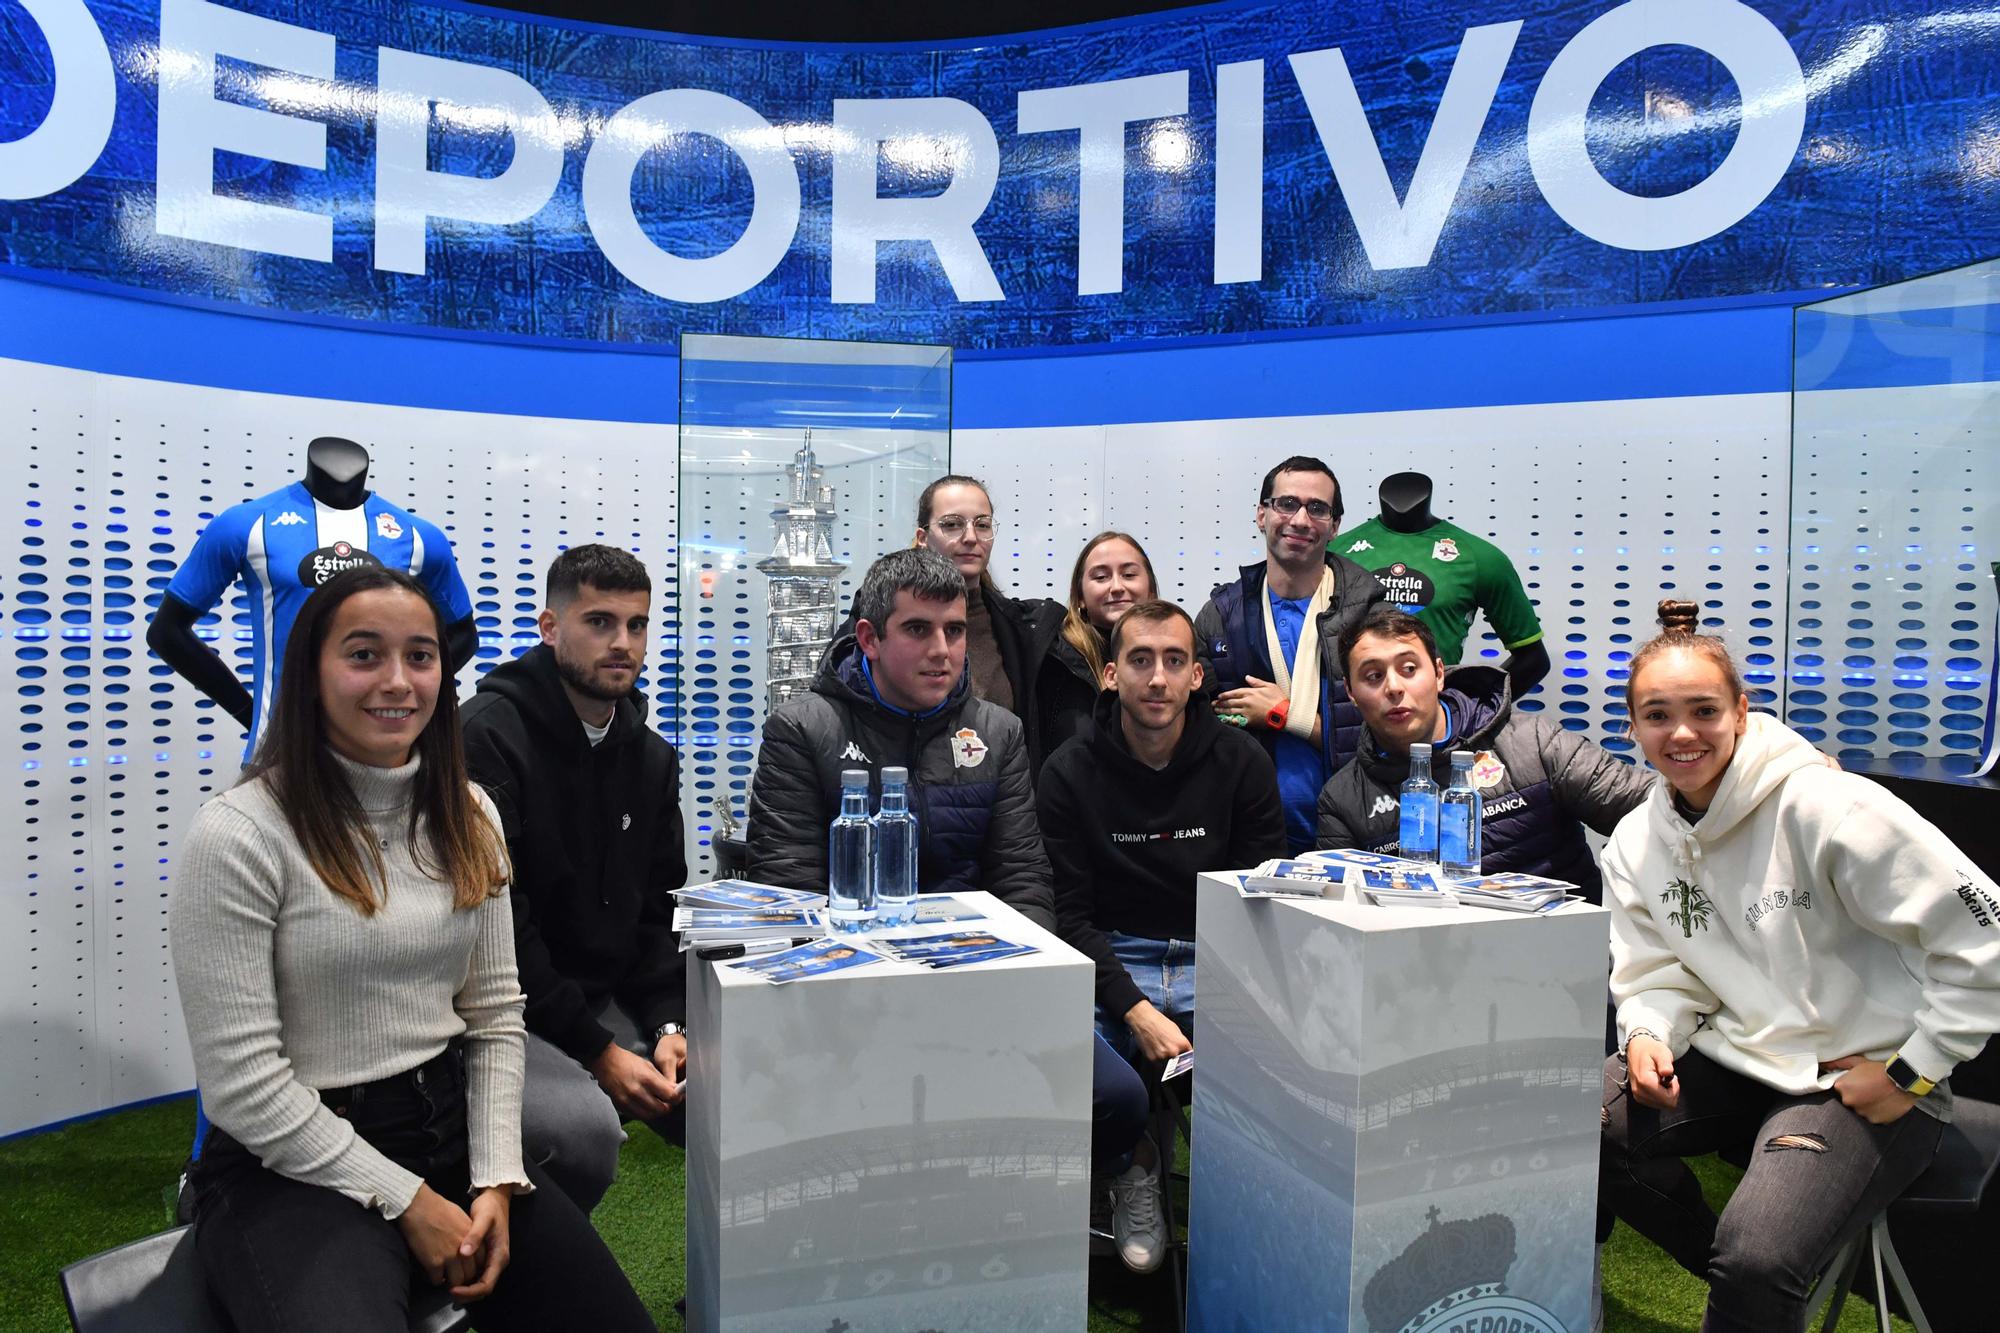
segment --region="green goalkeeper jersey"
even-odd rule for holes
[[[1372,518],[1334,537],[1328,548],[1370,570],[1387,590],[1387,600],[1419,618],[1431,629],[1445,664],[1457,664],[1462,658],[1465,639],[1477,611],[1483,610],[1494,632],[1510,652],[1540,639],[1543,633],[1534,608],[1511,561],[1491,542],[1443,520],[1417,533],[1399,532]]]

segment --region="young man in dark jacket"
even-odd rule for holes
[[[621,549],[585,544],[563,553],[551,564],[539,626],[543,643],[489,673],[461,714],[469,769],[496,802],[511,860],[515,945],[530,1037],[523,1114],[523,1144],[586,1212],[614,1179],[623,1118],[641,1119],[670,1140],[683,1136],[685,969],[671,925],[675,891],[686,875],[675,750],[646,724],[646,699],[633,688],[645,651],[652,582],[640,561]],[[621,1033],[647,1054],[637,1054],[614,1036]]]
[[[767,720],[751,792],[748,837],[751,874],[760,881],[817,892],[827,889],[828,826],[839,810],[841,770],[903,766],[911,775],[910,802],[919,819],[919,885],[925,892],[982,890],[992,893],[1043,927],[1056,930],[1049,864],[1037,822],[1022,723],[1011,712],[969,694],[965,666],[966,592],[958,567],[939,553],[920,548],[894,551],[871,566],[855,598],[856,629],[831,647],[810,695],[782,704]],[[1099,1041],[1094,1042],[1092,1158],[1101,1171],[1123,1173],[1146,1121],[1147,1093],[1132,1067]]]
[[[826,892],[828,826],[839,811],[841,771],[903,765],[910,773],[910,802],[921,831],[919,879],[922,892],[989,891],[1048,929],[1056,926],[1048,863],[1037,824],[1022,723],[1011,712],[970,695],[964,667],[965,585],[949,559],[914,548],[886,555],[870,569],[855,600],[856,629],[830,647],[810,694],[782,705],[767,718],[751,790],[747,836],[751,875],[760,882]]]
[[[1195,877],[1200,871],[1242,868],[1285,853],[1286,837],[1275,772],[1262,746],[1219,721],[1200,691],[1203,670],[1196,658],[1193,624],[1179,606],[1153,599],[1134,606],[1111,629],[1104,681],[1091,730],[1061,746],[1044,765],[1038,789],[1038,807],[1056,882],[1057,915],[1065,939],[1096,962],[1099,1034],[1125,1055],[1155,1062],[1191,1049],[1194,990]],[[1141,1143],[1132,1167],[1112,1181],[1112,1229],[1124,1261],[1143,1272],[1157,1266],[1164,1240],[1152,1143]]]
[[[1243,719],[1242,725],[1263,744],[1276,765],[1290,851],[1310,849],[1314,838],[1314,807],[1321,787],[1354,753],[1361,720],[1350,702],[1336,645],[1341,633],[1386,593],[1374,576],[1357,564],[1326,549],[1343,515],[1339,482],[1325,462],[1300,455],[1279,463],[1264,478],[1255,520],[1268,550],[1263,563],[1243,567],[1238,581],[1217,586],[1195,620],[1197,643],[1218,713]]]
[[[1433,744],[1433,779],[1442,788],[1449,780],[1451,750],[1475,751],[1474,781],[1482,796],[1483,870],[1542,875],[1575,883],[1592,902],[1602,902],[1602,879],[1585,835],[1586,826],[1608,836],[1623,816],[1643,802],[1655,776],[1543,717],[1513,711],[1506,672],[1481,665],[1445,669],[1428,626],[1393,606],[1379,606],[1350,628],[1340,642],[1350,692],[1366,723],[1357,756],[1327,782],[1318,800],[1318,847],[1395,852],[1399,835],[1398,794],[1409,773],[1409,746],[1422,740]]]

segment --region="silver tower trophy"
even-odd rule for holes
[[[767,706],[774,707],[809,691],[820,658],[832,639],[837,620],[837,581],[848,562],[834,558],[831,533],[837,514],[832,486],[822,483],[823,469],[816,463],[808,427],[802,446],[786,469],[789,482],[787,498],[771,512],[775,533],[774,553],[758,561],[756,567],[770,578],[767,620]]]

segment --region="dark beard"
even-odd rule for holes
[[[597,700],[614,703],[626,697],[636,685],[637,673],[635,669],[633,684],[617,688],[608,687],[597,682],[586,668],[574,662],[557,650],[554,656],[559,675],[563,682],[578,693]]]

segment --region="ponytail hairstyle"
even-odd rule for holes
[[[1641,647],[1631,659],[1627,675],[1626,702],[1629,713],[1641,669],[1660,653],[1672,649],[1682,649],[1707,658],[1721,671],[1732,698],[1742,698],[1745,694],[1742,678],[1726,646],[1720,637],[1699,632],[1699,606],[1694,602],[1676,599],[1663,599],[1658,603],[1657,618],[1662,631]]]
[[[987,499],[990,510],[992,506],[991,493],[982,481],[970,476],[958,474],[947,474],[937,478],[927,485],[919,496],[917,512],[917,532],[911,546],[926,546],[924,532],[929,529],[934,516],[934,498],[937,491],[945,486],[966,485],[977,488]],[[999,595],[999,590],[991,575],[989,554],[988,566],[980,575],[981,593]]]
[[[1081,551],[1073,567],[1066,612],[1061,632],[1063,637],[1085,660],[1094,681],[1101,681],[1106,658],[1104,638],[1087,616],[1082,599],[1082,579],[1092,551],[1112,540],[1124,541],[1136,551],[1147,576],[1149,593],[1138,602],[1146,602],[1158,598],[1157,578],[1149,557],[1137,539],[1124,532],[1107,530],[1092,537]]]
[[[442,615],[421,584],[404,572],[373,565],[342,571],[311,594],[297,614],[288,639],[270,722],[243,781],[266,777],[291,830],[315,872],[333,893],[352,902],[367,917],[381,906],[375,885],[386,878],[385,866],[353,788],[329,744],[319,697],[320,658],[337,610],[348,599],[363,592],[392,589],[420,598],[432,616],[440,656],[445,644]],[[474,797],[463,753],[457,695],[450,674],[442,672],[433,714],[414,744],[413,753],[420,763],[411,800],[409,836],[419,868],[452,887],[454,909],[474,908],[503,889],[511,875],[503,840]]]

